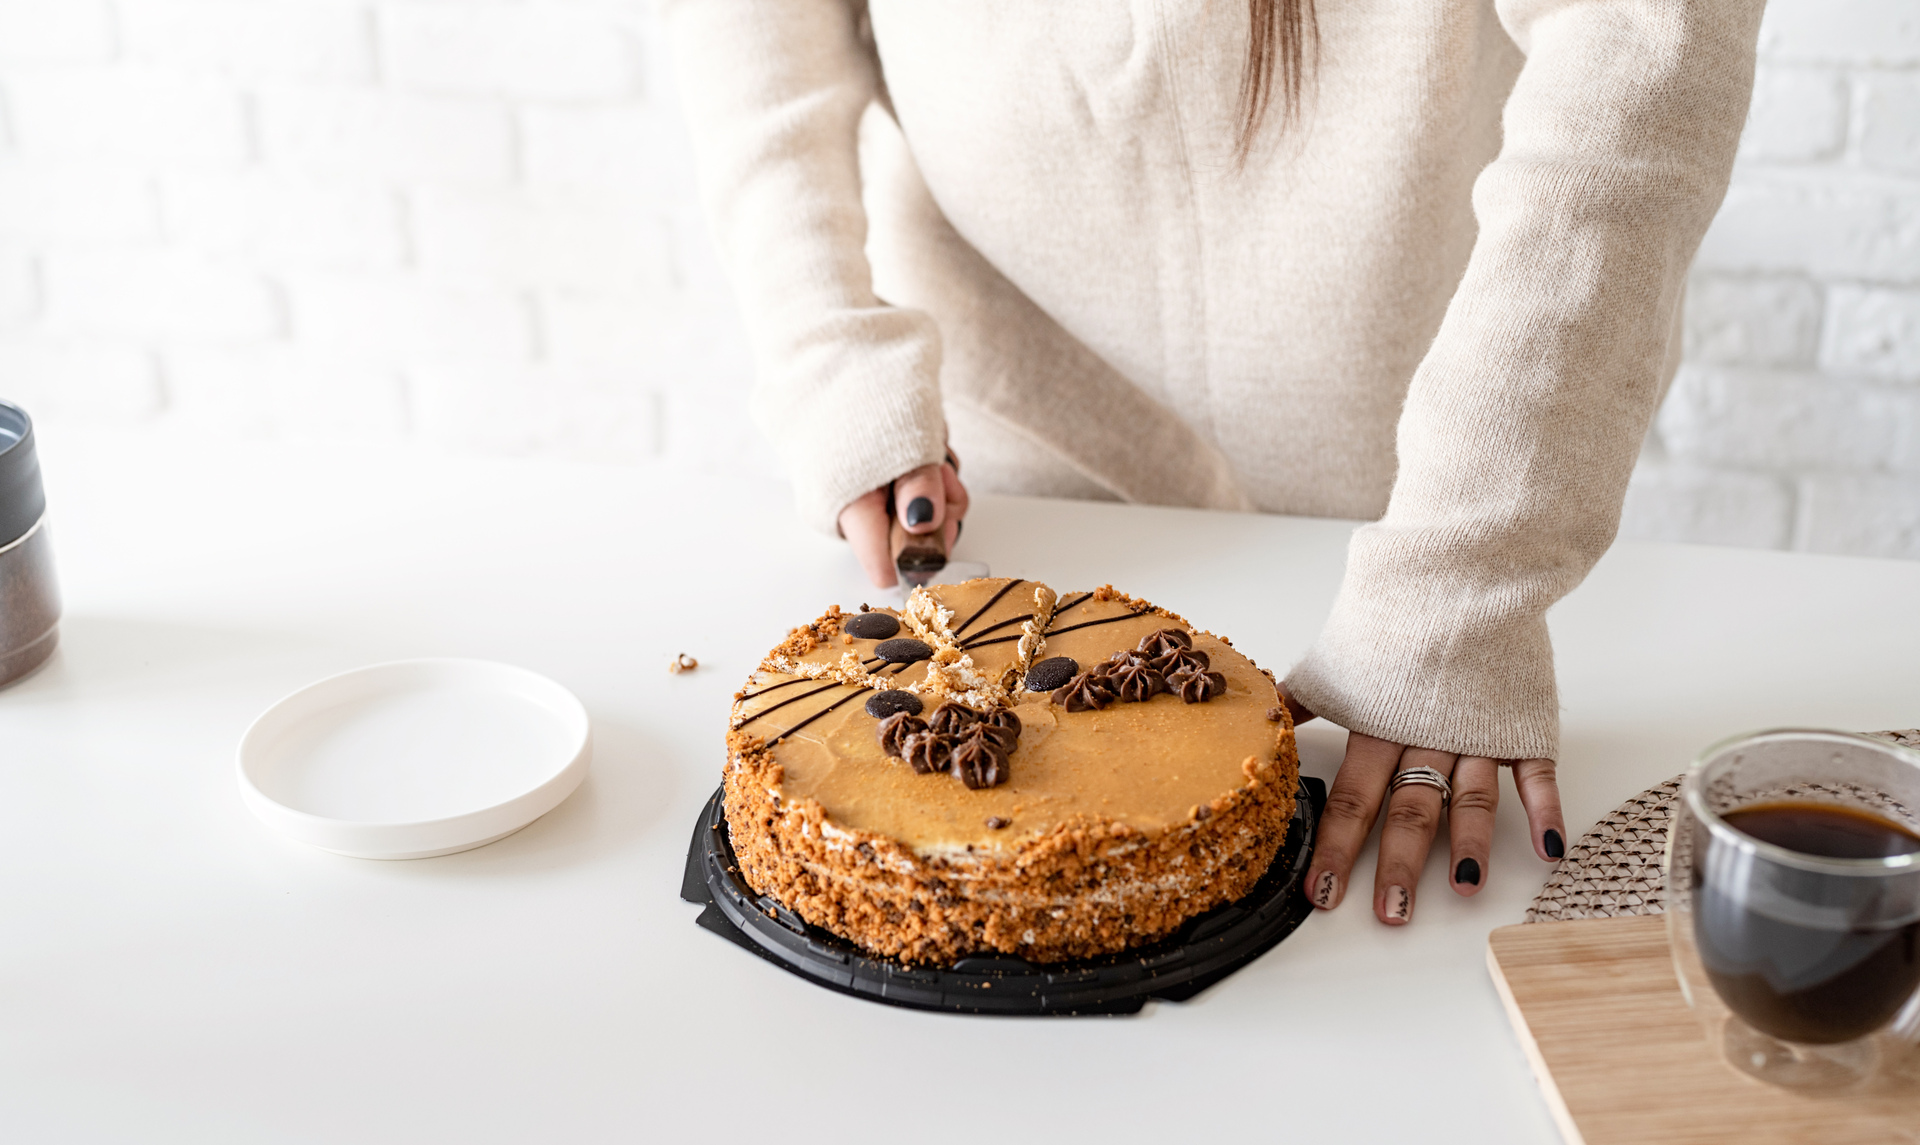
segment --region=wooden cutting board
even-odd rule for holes
[[[1920,1071],[1902,1085],[1884,1085],[1869,1094],[1816,1098],[1760,1084],[1726,1065],[1709,1046],[1674,977],[1662,915],[1518,924],[1495,930],[1489,938],[1489,969],[1567,1145],[1643,1145],[1650,1142],[1841,1145],[1920,1141]]]

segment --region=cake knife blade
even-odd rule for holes
[[[925,534],[910,534],[897,515],[892,518],[890,532],[890,547],[898,578],[903,586],[924,587],[945,568],[948,562],[944,527]]]

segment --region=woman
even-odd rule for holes
[[[1566,835],[1553,774],[1559,719],[1545,610],[1579,582],[1612,540],[1634,456],[1676,362],[1684,272],[1725,188],[1751,85],[1760,0],[1163,0],[934,4],[880,0],[672,0],[669,19],[710,213],[757,348],[756,418],[786,458],[804,518],[847,537],[877,585],[892,583],[884,541],[889,487],[914,531],[957,530],[967,505],[948,437],[979,488],[1375,520],[1354,534],[1343,586],[1323,633],[1282,685],[1290,706],[1350,730],[1308,879],[1317,906],[1336,907],[1375,818],[1385,809],[1372,905],[1381,922],[1407,923],[1449,781],[1452,888],[1471,896],[1487,873],[1500,766],[1511,764],[1539,856],[1560,858]]]

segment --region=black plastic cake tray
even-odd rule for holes
[[[1326,789],[1320,780],[1302,777],[1288,836],[1267,872],[1248,895],[1190,920],[1166,940],[1124,953],[1062,963],[1036,964],[1001,954],[970,955],[945,968],[914,966],[871,956],[849,942],[806,922],[773,898],[756,894],[741,879],[728,835],[719,791],[706,803],[691,842],[680,897],[704,906],[698,924],[816,985],[875,1002],[923,1010],[1007,1016],[1115,1015],[1137,1013],[1149,999],[1184,1002],[1257,958],[1290,934],[1312,910],[1303,886]]]

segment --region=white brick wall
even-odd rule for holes
[[[234,437],[315,436],[418,447],[773,468],[740,408],[751,364],[708,245],[649,0],[0,0],[0,391],[48,419],[99,420]],[[1659,418],[1627,501],[1625,535],[1920,557],[1920,4],[1912,0],[1774,0],[1762,32],[1762,65],[1732,193],[1702,249],[1686,315],[1687,364]]]
[[[1755,96],[1729,196],[1701,249],[1688,300],[1686,362],[1661,412],[1628,498],[1623,535],[1920,558],[1920,4],[1912,0],[1771,0],[1762,29]]]
[[[0,0],[0,391],[48,419],[103,420],[232,437],[313,436],[470,450],[626,459],[673,457],[771,468],[739,411],[750,369],[730,300],[713,266],[647,0]]]

